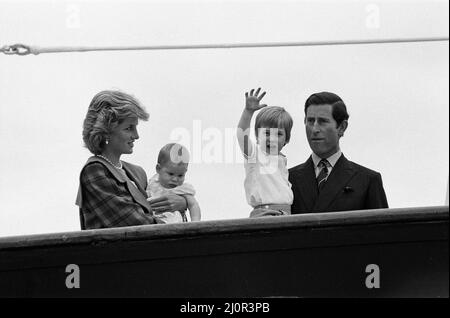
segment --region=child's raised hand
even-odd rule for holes
[[[263,92],[259,95],[261,88],[259,88],[255,91],[253,88],[250,92],[245,93],[246,98],[246,102],[245,109],[253,112],[258,110],[267,106],[266,104],[260,104],[260,102],[264,96],[265,96],[266,92]]]

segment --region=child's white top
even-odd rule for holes
[[[174,188],[164,188],[159,181],[159,174],[156,174],[149,179],[148,185],[146,191],[149,197],[159,197],[171,193],[179,195],[195,195],[195,190],[193,186],[188,183],[184,183],[181,185]],[[183,222],[183,218],[179,210],[174,212],[166,212],[160,213],[155,215],[164,221],[164,223],[179,223]]]
[[[288,179],[287,159],[283,154],[271,155],[264,153],[259,145],[251,140],[252,145],[250,149],[253,152],[245,159],[244,164],[246,175],[244,183],[247,201],[252,207],[269,204],[284,204],[291,205],[293,201],[293,193],[291,189],[291,185]]]
[[[156,174],[150,178],[148,184],[146,191],[147,189],[147,194],[152,197],[155,197],[162,196],[168,193],[171,193],[179,195],[195,195],[195,191],[194,187],[190,184],[185,182],[181,185],[174,188],[164,188],[159,181],[159,174]]]

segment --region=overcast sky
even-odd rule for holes
[[[70,231],[79,230],[78,210],[74,203],[80,170],[90,154],[83,146],[81,137],[82,123],[90,100],[99,90],[116,88],[137,96],[150,114],[150,120],[139,124],[140,139],[135,144],[135,153],[122,159],[142,166],[151,178],[159,149],[183,134],[189,138],[182,140],[196,158],[189,168],[187,181],[195,185],[204,220],[246,218],[252,209],[246,203],[243,185],[244,170],[239,153],[235,153],[235,138],[233,134],[243,108],[245,91],[260,86],[267,91],[266,103],[285,107],[295,118],[291,141],[283,151],[288,156],[288,167],[304,162],[310,154],[303,126],[303,103],[310,94],[325,90],[337,93],[346,102],[350,114],[349,127],[340,145],[347,158],[381,173],[390,206],[394,208],[443,205],[447,196],[449,152],[449,54],[447,42],[307,47],[185,50],[171,51],[134,51],[44,54],[36,56],[8,56],[0,53],[0,236]],[[120,46],[266,42],[287,42],[448,36],[449,18],[447,1],[148,1],[0,1],[0,46],[17,43],[41,46]]]

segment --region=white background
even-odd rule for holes
[[[291,142],[283,151],[288,156],[288,167],[304,162],[310,153],[303,127],[303,105],[308,95],[320,91],[332,91],[342,96],[350,112],[349,127],[340,146],[347,158],[381,173],[390,206],[394,208],[443,205],[448,195],[449,132],[449,57],[448,42],[307,47],[161,51],[134,51],[46,54],[35,56],[0,56],[0,236],[18,235],[79,230],[78,208],[74,205],[80,169],[90,154],[83,146],[81,137],[82,123],[90,100],[100,90],[117,88],[134,95],[143,103],[150,114],[150,120],[139,124],[140,139],[136,142],[134,154],[123,159],[144,167],[149,177],[153,174],[158,152],[176,129],[187,129],[192,135],[190,150],[200,153],[213,144],[206,135],[213,130],[221,132],[214,141],[225,143],[225,130],[235,129],[244,104],[244,91],[260,86],[268,92],[264,99],[266,103],[285,107],[295,119]],[[236,1],[68,1],[0,1],[0,46],[17,43],[41,46],[120,46],[261,42],[287,42],[448,36],[448,1]],[[187,180],[195,186],[204,220],[246,218],[251,209],[246,203],[243,185],[244,171],[241,161],[214,163],[198,160],[190,165]],[[194,136],[195,121],[201,125],[201,134]],[[199,148],[193,149],[194,139]]]

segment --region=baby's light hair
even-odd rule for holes
[[[255,122],[255,133],[258,137],[258,130],[263,127],[266,128],[275,128],[284,129],[286,134],[286,143],[288,143],[290,139],[291,134],[291,130],[293,126],[293,120],[291,116],[283,107],[275,106],[271,106],[263,108],[256,117]]]
[[[158,158],[158,165],[162,166],[169,162],[176,164],[188,164],[190,157],[189,152],[186,147],[180,144],[174,143],[169,143],[162,147],[159,153]]]

